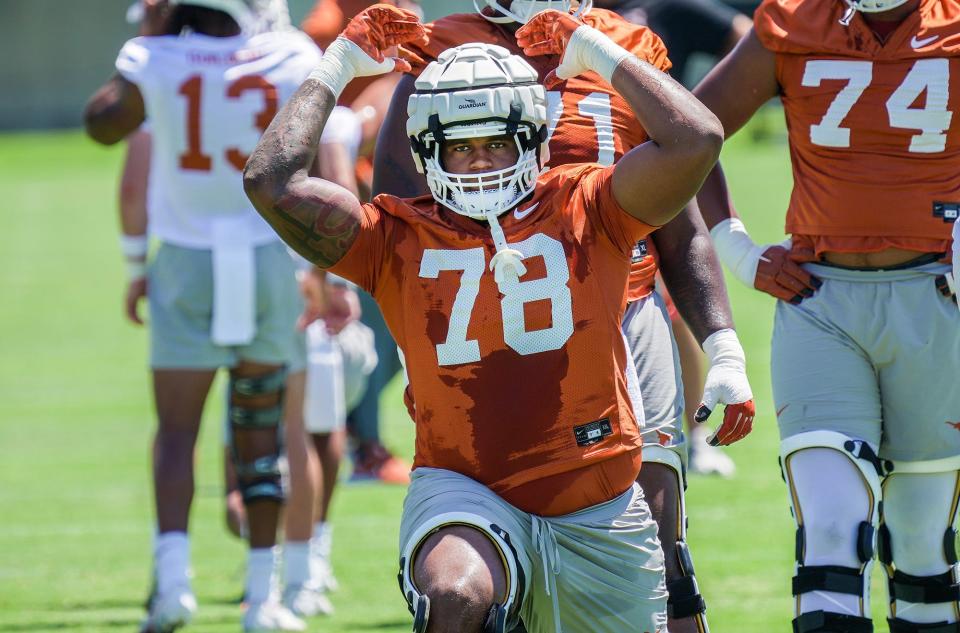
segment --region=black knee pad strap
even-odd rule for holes
[[[236,377],[231,379],[231,388],[233,392],[241,396],[252,397],[276,393],[283,391],[285,387],[287,373],[285,367],[281,367],[270,373],[258,376],[246,377]]]
[[[266,500],[283,503],[286,498],[278,456],[265,456],[248,463],[241,463],[234,454],[237,476],[237,484],[245,504],[255,501]]]
[[[948,564],[952,566],[958,563],[958,555],[956,546],[958,531],[952,527],[948,527],[945,532],[943,542],[944,554]]]
[[[263,480],[246,483],[240,483],[238,486],[241,492],[244,503],[248,504],[252,502],[265,500],[283,504],[286,498],[282,484],[278,477],[276,481],[270,480]]]
[[[266,408],[258,408],[246,407],[241,405],[231,404],[229,407],[229,417],[233,426],[237,428],[248,429],[267,428],[280,427],[283,415],[283,405],[281,404]]]
[[[803,614],[793,620],[793,633],[873,633],[872,621],[867,618],[824,611],[820,610]]]
[[[679,619],[693,617],[705,613],[706,609],[705,601],[700,592],[695,576],[695,570],[688,546],[685,541],[676,541],[676,550],[681,576],[677,578],[668,579],[667,583],[668,599],[668,617]]]
[[[888,581],[890,600],[901,600],[913,603],[930,604],[947,603],[960,601],[960,584],[954,581],[952,572],[948,571],[940,575],[928,576],[913,576],[897,570]]]
[[[863,576],[859,568],[852,568],[837,566],[804,566],[797,569],[797,575],[793,577],[792,586],[792,592],[794,596],[814,591],[825,591],[859,596],[863,594],[864,581]]]
[[[507,615],[507,611],[503,605],[499,604],[494,604],[488,612],[482,631],[482,633],[506,633]]]
[[[410,605],[411,612],[414,616],[413,633],[424,633],[426,632],[430,609],[430,603],[429,598],[422,594],[418,597],[415,605]]]
[[[888,618],[888,621],[890,633],[960,633],[960,623],[948,623],[944,621],[932,623],[914,623],[896,618]]]
[[[667,583],[668,599],[667,609],[669,618],[681,619],[694,616],[706,612],[706,604],[700,592],[694,576],[684,576]]]
[[[245,478],[249,479],[262,478],[280,477],[281,473],[278,456],[265,456],[248,463],[236,463],[235,467],[238,478]]]
[[[280,426],[282,422],[283,410],[283,396],[285,389],[287,373],[285,367],[281,367],[271,373],[252,377],[232,377],[230,381],[230,389],[231,395],[246,398],[270,395],[276,395],[278,404],[268,407],[257,407],[234,403],[231,396],[229,407],[229,419],[233,426],[244,429],[267,428]]]

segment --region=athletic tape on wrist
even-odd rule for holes
[[[582,25],[575,30],[567,47],[568,51],[572,48],[574,53],[588,69],[595,71],[609,83],[611,83],[613,73],[620,61],[628,57],[634,57],[631,53],[614,42],[602,32],[586,25]]]
[[[735,277],[748,287],[753,288],[757,270],[762,254],[766,247],[757,245],[750,237],[742,221],[738,218],[729,218],[715,225],[710,231],[714,246],[719,258]]]
[[[734,361],[739,363],[740,365],[745,366],[745,354],[741,344],[736,333],[733,329],[727,328],[715,332],[708,336],[704,341],[702,346],[703,350],[707,356],[711,366],[715,365],[720,361]]]
[[[130,259],[142,259],[146,257],[148,250],[148,237],[145,235],[133,235],[121,234],[120,241],[121,251],[125,258]]]
[[[140,279],[146,276],[146,263],[142,261],[127,259],[125,263],[126,274],[129,281]]]
[[[319,63],[308,76],[308,79],[314,79],[326,85],[338,100],[346,85],[357,75],[354,66],[350,60],[350,55],[354,53],[347,44],[351,44],[362,53],[356,45],[342,37],[337,37],[326,50]]]

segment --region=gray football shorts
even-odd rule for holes
[[[772,342],[772,385],[781,439],[807,431],[830,430],[880,445],[880,456],[894,461],[920,461],[937,459],[960,454],[960,312],[955,304],[936,289],[935,277],[949,271],[949,266],[935,263],[898,271],[857,271],[816,264],[804,264],[804,268],[824,281],[814,296],[795,306],[782,301],[777,302]]]
[[[235,366],[240,359],[267,364],[289,364],[292,370],[303,369],[305,356],[303,337],[296,332],[295,324],[303,305],[295,278],[295,266],[283,243],[275,242],[255,248],[255,270],[256,330],[253,340],[242,346],[221,346],[211,341],[211,325],[213,306],[212,252],[208,249],[186,248],[163,242],[148,267],[148,295],[151,345],[150,364],[153,369],[210,369]]]
[[[628,305],[622,321],[622,328],[637,371],[643,404],[644,422],[642,429],[642,437],[644,445],[659,444],[666,447],[684,446],[683,426],[684,396],[679,355],[665,301],[658,292],[654,291],[648,296]]]
[[[509,579],[508,595],[514,593],[521,604],[510,609],[509,631],[521,617],[529,633],[557,632],[557,617],[564,631],[597,633],[660,632],[666,629],[667,594],[664,577],[664,558],[657,536],[657,528],[638,484],[612,500],[567,515],[543,518],[517,509],[478,482],[449,470],[421,467],[414,470],[404,503],[400,529],[401,578],[412,577],[412,568],[418,547],[436,530],[446,525],[470,525],[489,536],[511,568],[510,560],[523,571]],[[509,542],[508,552],[497,543]]]

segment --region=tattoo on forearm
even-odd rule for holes
[[[335,98],[329,90],[317,81],[307,81],[283,108],[268,128],[250,159],[246,170],[251,180],[267,190],[269,194],[254,201],[257,208],[282,238],[302,255],[321,267],[328,267],[339,261],[352,244],[360,230],[361,211],[359,202],[349,191],[321,179],[307,177],[308,170],[315,158],[320,137],[326,120],[335,105]]]
[[[337,191],[320,183],[304,182],[300,186],[308,191],[288,194],[276,202],[272,223],[274,227],[287,243],[318,266],[325,268],[332,266],[346,253],[358,235],[360,228],[359,218],[348,210],[359,207],[357,200],[348,191]]]

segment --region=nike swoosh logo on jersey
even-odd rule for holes
[[[531,213],[539,206],[539,202],[534,204],[526,210],[521,212],[518,208],[514,211],[514,215],[515,219],[520,220],[524,219],[526,217]]]
[[[939,38],[939,35],[935,35],[919,40],[915,34],[911,41],[911,46],[914,50],[925,46],[931,43]]]

